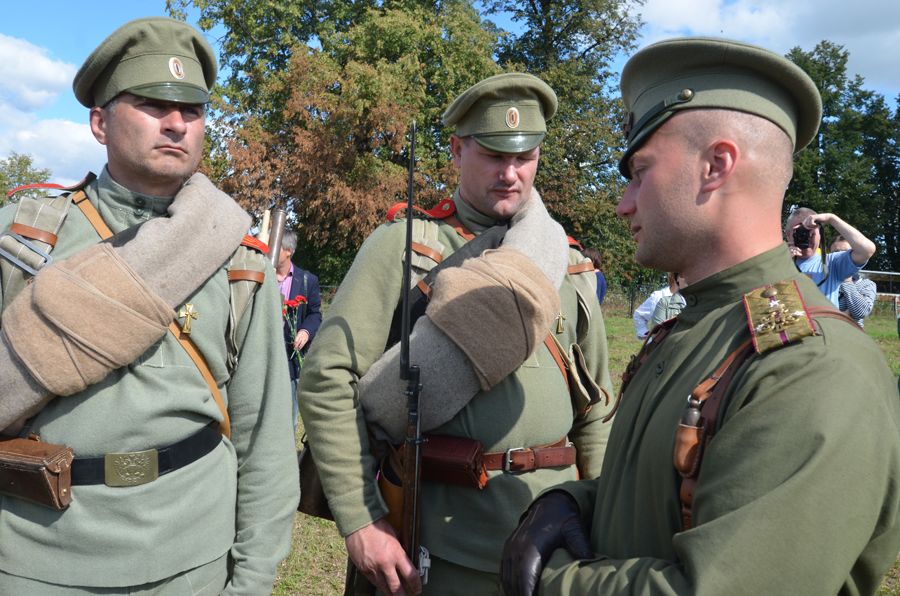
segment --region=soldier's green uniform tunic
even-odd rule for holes
[[[223,267],[189,298],[200,317],[193,321],[191,337],[204,355],[229,407],[233,439],[224,439],[209,455],[144,485],[120,488],[97,485],[74,486],[71,506],[61,513],[9,497],[0,497],[0,571],[53,584],[108,587],[140,585],[162,579],[230,554],[234,562],[234,577],[226,593],[257,595],[269,592],[277,564],[289,551],[292,518],[297,498],[297,473],[289,411],[288,378],[281,340],[280,300],[270,274],[239,326],[240,361],[232,375],[226,369],[226,327],[229,316],[229,283]],[[94,457],[113,452],[130,452],[172,445],[222,417],[197,368],[170,333],[133,364],[114,372],[101,382],[74,396],[56,398],[32,420],[31,429],[48,442],[70,445],[78,457]],[[105,171],[85,191],[114,233],[164,214],[171,200],[135,194],[114,182]],[[64,259],[100,240],[79,209],[72,207],[61,230],[53,258]],[[0,230],[9,228],[15,205],[0,210]]]
[[[541,579],[541,594],[798,594],[873,593],[900,548],[898,518],[900,475],[900,407],[894,381],[879,348],[862,332],[839,320],[821,318],[816,322],[820,334],[752,359],[735,377],[720,409],[719,428],[704,457],[695,495],[693,529],[681,533],[678,477],[672,462],[675,432],[689,392],[749,335],[741,295],[767,284],[795,278],[807,305],[829,306],[829,301],[793,265],[783,245],[683,289],[687,304],[673,330],[649,357],[627,388],[614,422],[601,482],[570,483],[562,487],[578,500],[598,560],[573,562],[563,549],[555,552]]]
[[[310,357],[305,362],[299,398],[303,419],[339,531],[345,536],[384,516],[388,512],[375,484],[376,461],[370,453],[370,439],[356,395],[356,382],[383,353],[393,313],[400,299],[405,232],[405,224],[387,224],[377,229],[364,243],[327,313]],[[583,419],[574,420],[572,404],[562,374],[543,343],[521,367],[489,391],[479,393],[453,419],[431,432],[473,438],[482,442],[486,453],[553,443],[567,435],[578,447],[578,462],[587,478],[599,474],[609,426],[600,421],[607,408],[597,404]],[[530,500],[547,486],[576,477],[575,466],[564,468],[545,468],[519,474],[492,472],[485,491],[425,482],[422,504],[422,544],[438,557],[472,569],[498,574],[501,546]],[[577,342],[583,348],[591,374],[608,391],[607,350],[602,316],[594,296],[589,296],[590,325],[577,334],[578,308],[575,288],[567,277],[560,291],[565,330],[556,336],[564,347]],[[496,223],[455,197],[458,218],[476,235]],[[446,247],[444,258],[466,242],[449,225],[439,222],[439,241]],[[429,399],[429,385],[454,382],[453,378],[423,378],[422,400]]]

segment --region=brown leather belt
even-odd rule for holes
[[[573,466],[576,462],[576,448],[565,437],[555,443],[549,445],[526,448],[512,448],[502,452],[484,454],[483,459],[484,466],[488,470],[502,470],[508,472],[522,472],[542,468]]]

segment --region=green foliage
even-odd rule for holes
[[[22,185],[47,182],[51,176],[51,169],[34,168],[32,156],[11,152],[7,158],[0,160],[0,193],[0,207],[6,202],[6,196],[7,192]]]
[[[863,88],[864,81],[859,75],[851,77],[846,70],[849,54],[843,47],[823,40],[810,53],[794,47],[787,56],[809,73],[819,88],[823,99],[823,121],[817,138],[795,158],[795,173],[785,200],[785,218],[791,205],[808,206],[820,212],[833,212],[875,241],[880,250],[869,262],[868,268],[895,271],[900,267],[900,204],[898,194],[900,187],[900,151],[897,144],[900,133],[900,112],[896,110],[892,113],[883,96]]]
[[[528,70],[540,76],[555,90],[560,100],[558,114],[548,123],[548,136],[542,147],[542,159],[536,185],[541,191],[549,210],[582,245],[597,247],[604,258],[604,270],[608,279],[621,284],[643,276],[643,269],[633,261],[634,245],[626,224],[614,214],[625,185],[616,165],[623,148],[621,130],[623,110],[614,87],[619,75],[611,70],[611,61],[618,54],[632,49],[640,22],[634,11],[641,3],[627,0],[584,0],[577,2],[516,3],[509,0],[495,0],[488,5],[490,12],[508,12],[524,29],[519,35],[505,34],[498,50],[498,58],[509,67],[527,66]]]
[[[428,207],[436,202],[456,183],[456,175],[446,159],[448,135],[439,121],[444,108],[460,90],[499,70],[492,57],[497,35],[482,27],[479,15],[468,2],[450,1],[438,5],[429,2],[327,3],[315,7],[305,2],[279,2],[277,9],[266,2],[237,3],[225,0],[192,2],[201,12],[201,27],[223,24],[227,30],[222,43],[222,60],[230,69],[225,85],[216,93],[219,116],[214,127],[211,158],[221,157],[227,150],[227,159],[205,167],[248,210],[258,213],[276,201],[286,204],[297,229],[305,264],[320,274],[332,271],[335,258],[341,259],[340,273],[346,270],[363,239],[379,224],[392,203],[401,199],[406,189],[407,133],[411,120],[418,121],[417,203]],[[189,2],[170,0],[170,11],[186,8]],[[310,18],[294,23],[297,14]],[[323,281],[337,281],[325,273]]]

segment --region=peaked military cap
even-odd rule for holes
[[[628,159],[652,133],[677,111],[704,108],[722,108],[751,113],[772,121],[787,133],[797,151],[806,146],[815,136],[822,118],[821,97],[815,84],[802,69],[784,57],[760,47],[731,40],[705,37],[688,37],[661,41],[646,47],[632,56],[623,69],[620,86],[627,115],[625,130],[628,146],[618,166],[624,176],[629,177]]]
[[[86,107],[102,106],[122,92],[149,98],[188,104],[201,104],[209,101],[209,92],[215,81],[217,73],[216,57],[210,45],[195,28],[183,22],[163,17],[150,17],[131,21],[117,29],[90,54],[73,79],[73,87],[77,100]]]
[[[447,126],[455,126],[455,134],[460,137],[472,136],[481,145],[493,151],[505,153],[518,153],[532,150],[541,143],[546,134],[546,122],[555,114],[558,104],[556,94],[548,85],[535,76],[525,73],[506,73],[487,78],[467,89],[452,102],[443,115],[443,123]]]

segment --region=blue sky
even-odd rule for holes
[[[89,169],[98,171],[104,163],[104,151],[94,140],[87,125],[87,111],[73,97],[70,82],[80,64],[99,42],[120,25],[134,18],[165,14],[165,0],[95,0],[87,4],[67,0],[27,0],[23,2],[5,2],[0,23],[0,159],[13,151],[32,155],[37,166],[50,168],[58,182],[74,182]],[[850,51],[850,71],[865,76],[866,88],[881,92],[891,103],[900,93],[900,68],[895,64],[900,53],[900,2],[891,0],[715,0],[647,0],[641,10],[645,22],[638,45],[643,46],[666,37],[689,34],[724,36],[758,44],[783,54],[794,45],[810,51],[822,38],[834,41]]]

